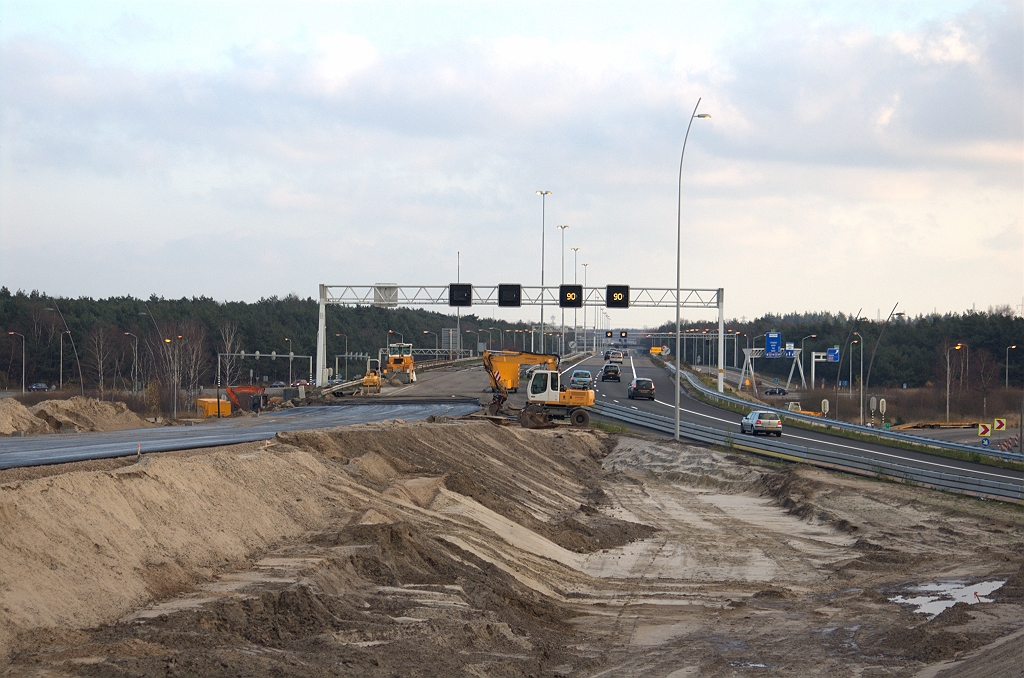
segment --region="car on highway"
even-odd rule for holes
[[[609,363],[609,364],[604,365],[601,374],[601,382],[612,380],[619,382],[621,381],[621,369],[619,365]]]
[[[613,363],[617,363],[621,364],[623,361],[623,354],[619,351],[614,351],[610,353],[609,362]]]
[[[774,434],[780,438],[782,434],[782,421],[778,414],[772,412],[760,411],[752,411],[741,420],[741,433],[755,435],[759,432],[768,435]]]
[[[611,351],[609,350],[605,350],[603,355],[603,359],[606,360],[610,359]]]
[[[655,400],[655,387],[652,380],[648,378],[634,378],[627,389],[627,397],[630,399],[643,398],[647,398],[651,400]]]
[[[300,387],[300,386],[304,387],[309,386],[309,385],[308,381],[304,380],[297,380],[293,382],[292,382],[291,386],[294,387]]]
[[[788,391],[784,388],[778,387],[775,387],[764,390],[764,395],[773,396],[783,396],[788,394]]]
[[[272,388],[282,388],[287,386],[286,382],[280,381],[276,381],[270,384],[271,389]]]
[[[569,388],[588,389],[593,388],[594,382],[592,374],[586,370],[574,370],[570,378]]]
[[[41,382],[36,382],[38,383],[33,383],[28,387],[28,391],[48,391],[49,389],[48,385]]]

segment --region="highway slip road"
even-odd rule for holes
[[[793,427],[785,427],[782,441],[828,452],[841,452],[871,459],[881,459],[936,471],[1020,485],[1024,485],[1024,472],[1004,469],[876,444],[863,442]],[[600,355],[588,359],[572,367],[589,370],[596,378],[597,401],[623,406],[667,417],[674,417],[674,376],[666,370],[655,366],[648,357],[628,356],[623,361],[621,382],[600,382],[600,372],[604,362]],[[683,389],[680,401],[682,421],[733,432],[739,443],[741,415],[711,406],[692,398]],[[634,377],[651,378],[655,384],[657,400],[628,400],[626,393],[628,385]],[[923,439],[921,444],[927,444],[929,440]]]
[[[49,434],[17,438],[0,438],[0,469],[126,456],[139,452],[148,453],[209,447],[271,439],[279,432],[332,427],[397,419],[410,421],[424,419],[432,415],[454,417],[462,416],[479,410],[479,405],[472,401],[461,399],[456,401],[395,404],[372,402],[331,406],[310,406],[269,413],[262,416],[216,420],[193,426],[178,426],[83,434]]]

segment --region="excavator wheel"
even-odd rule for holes
[[[546,426],[549,422],[549,418],[547,414],[542,408],[535,406],[530,406],[523,409],[518,418],[520,425],[524,428],[531,429]]]
[[[580,426],[580,427],[589,425],[590,421],[590,415],[586,410],[580,409],[576,409],[571,412],[570,417],[571,424],[574,426]]]

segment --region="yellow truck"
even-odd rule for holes
[[[416,383],[415,367],[412,352],[413,344],[399,343],[389,344],[383,370],[385,380],[397,379],[402,383]]]

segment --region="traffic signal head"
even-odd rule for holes
[[[628,334],[627,331],[621,331],[620,333],[620,337],[623,338],[627,338]]]
[[[613,332],[611,331],[606,331],[605,334],[606,338],[612,338],[613,336]]]
[[[472,305],[472,284],[453,283],[449,285],[449,306],[456,307],[468,307]]]
[[[559,306],[562,308],[582,308],[583,302],[583,285],[567,284],[565,285],[560,285],[559,292]]]

